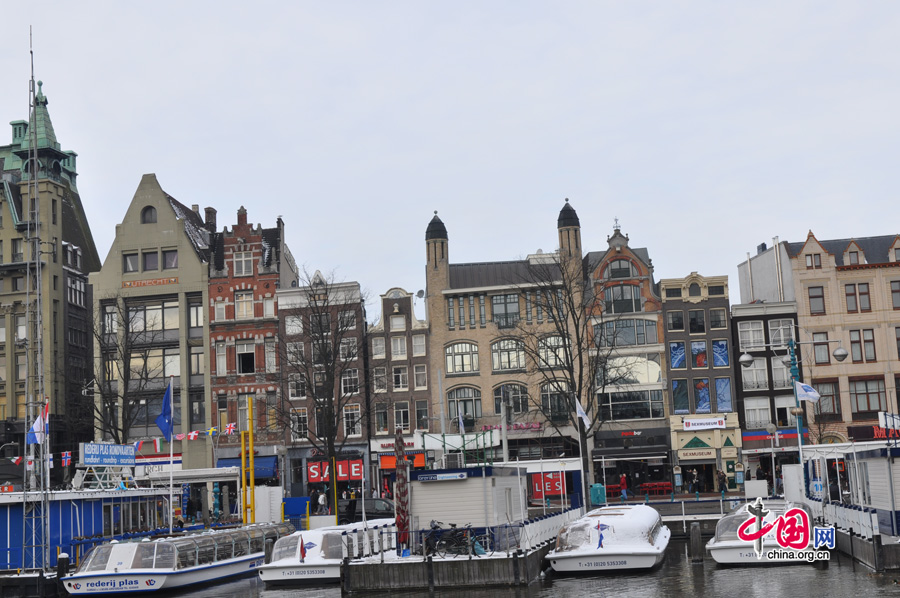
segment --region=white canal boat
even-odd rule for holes
[[[559,531],[555,548],[546,557],[554,571],[569,573],[591,573],[608,571],[652,568],[661,562],[672,533],[662,522],[660,515],[655,509],[645,505],[623,505],[603,507],[588,512],[585,516],[566,525]]]
[[[340,578],[345,533],[357,532],[357,541],[363,540],[360,530],[393,526],[395,519],[379,519],[361,523],[354,523],[295,532],[289,536],[282,538],[276,542],[270,562],[259,567],[259,576],[267,586],[275,586],[338,583]],[[368,553],[374,553],[377,547],[372,546]],[[384,537],[385,545],[389,538]]]
[[[134,542],[112,542],[95,547],[87,553],[75,573],[62,579],[64,588],[71,594],[84,595],[158,592],[197,584],[215,582],[231,577],[254,574],[265,561],[265,548],[267,540],[276,541],[294,531],[293,525],[285,523],[251,525],[238,529]]]
[[[757,545],[754,541],[741,540],[738,536],[738,528],[750,519],[757,519],[750,509],[755,503],[743,503],[718,521],[714,537],[708,542],[706,548],[716,562],[722,564],[736,565],[801,563],[806,560],[786,558],[769,559],[767,553],[777,549],[781,555],[797,551],[783,548],[776,542],[776,528],[774,527],[761,538],[761,544]],[[791,509],[800,509],[806,513],[808,523],[813,521],[809,507],[803,503],[786,501],[779,499],[768,499],[760,501],[767,514],[762,518],[764,526],[772,523]],[[749,525],[749,532],[757,529],[758,522]]]

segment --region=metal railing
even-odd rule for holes
[[[843,532],[850,532],[870,541],[874,536],[880,535],[877,510],[857,505],[851,505],[834,502],[824,502],[820,499],[808,497],[809,503],[815,517],[821,519],[827,525],[832,525]]]

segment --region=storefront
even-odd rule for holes
[[[630,430],[608,430],[600,431],[595,434],[595,447],[591,453],[595,466],[596,481],[608,486],[618,487],[622,475],[626,475],[626,481],[630,490],[639,489],[643,484],[669,482],[669,438],[666,428],[656,427]]]
[[[680,490],[684,492],[715,492],[723,490],[718,487],[717,476],[718,471],[724,471],[727,477],[729,490],[737,487],[737,477],[743,444],[737,413],[722,414],[673,416],[670,420],[673,448],[676,484],[681,481]]]

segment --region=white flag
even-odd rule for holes
[[[459,433],[463,435],[465,434],[465,430],[464,426],[463,415],[461,408],[458,412],[458,419]]]
[[[578,400],[576,396],[576,412],[577,416],[581,418],[584,423],[586,431],[590,429],[591,425],[591,421],[589,417],[586,413],[579,399]]]
[[[795,389],[797,398],[801,401],[806,400],[815,403],[819,401],[820,397],[819,393],[812,387],[799,381],[795,381]]]

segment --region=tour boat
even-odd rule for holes
[[[265,548],[268,540],[275,541],[292,533],[295,529],[288,523],[250,525],[242,528],[135,542],[112,542],[96,546],[87,553],[75,573],[62,579],[64,588],[71,594],[107,594],[156,592],[202,583],[214,582],[230,577],[253,574],[265,562]]]
[[[267,586],[274,586],[336,583],[340,581],[344,537],[346,533],[359,532],[364,528],[362,523],[346,524],[296,532],[277,541],[270,562],[259,567],[259,576]],[[365,525],[368,529],[391,526],[395,523],[393,518],[368,521]],[[386,545],[389,537],[385,536],[383,540]],[[374,552],[376,547],[368,552]]]
[[[555,547],[546,557],[554,571],[568,573],[589,573],[607,571],[651,568],[661,563],[672,532],[662,523],[660,515],[655,509],[645,505],[604,506],[590,511],[584,516],[567,524],[559,531]]]
[[[722,564],[752,564],[793,563],[806,562],[805,560],[785,558],[768,559],[767,553],[773,550],[781,551],[782,555],[793,550],[781,547],[776,540],[776,528],[774,527],[761,538],[761,543],[758,547],[756,542],[743,540],[738,537],[738,529],[744,523],[755,516],[750,510],[757,503],[746,503],[737,507],[718,521],[714,537],[706,545],[707,550],[716,562]],[[775,499],[759,500],[766,513],[762,520],[764,526],[775,521],[789,510],[796,508],[807,512],[807,521],[812,522],[812,515],[808,506],[802,503]],[[755,523],[750,526],[751,532],[757,528]]]

